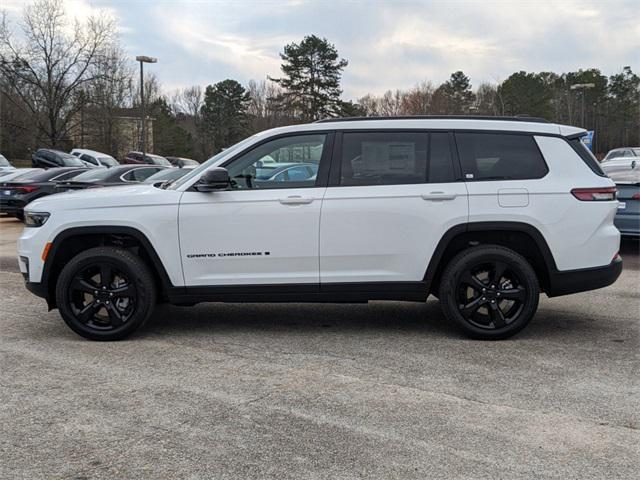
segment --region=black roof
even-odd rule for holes
[[[338,122],[357,121],[380,120],[402,120],[425,119],[443,119],[466,120],[481,120],[504,121],[515,121],[541,123],[551,123],[543,118],[523,115],[513,116],[505,116],[457,115],[409,115],[407,116],[380,116],[358,117],[327,118],[316,121],[315,123],[325,123]]]

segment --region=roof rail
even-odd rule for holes
[[[383,116],[353,117],[324,118],[313,123],[326,123],[337,122],[358,121],[381,120],[402,120],[425,119],[443,119],[466,120],[481,120],[504,121],[516,121],[540,123],[551,123],[543,118],[524,115],[506,116],[455,115],[409,115],[405,116]]]

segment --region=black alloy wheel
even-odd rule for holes
[[[136,308],[136,289],[126,274],[120,271],[112,264],[102,261],[77,272],[70,285],[68,295],[69,307],[77,319],[89,328],[106,331],[119,328],[131,318]]]
[[[131,251],[114,247],[95,247],[80,253],[70,260],[61,272],[56,285],[56,301],[61,315],[68,326],[81,336],[94,340],[117,340],[125,338],[143,325],[150,316],[155,305],[156,289],[153,275],[147,264]]]
[[[444,271],[441,282],[439,296],[446,317],[471,337],[481,339],[502,339],[512,336],[526,326],[537,310],[540,290],[537,277],[534,270],[524,257],[509,249],[499,246],[489,245],[473,247],[463,251],[453,258]]]

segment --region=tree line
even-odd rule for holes
[[[165,93],[157,77],[149,74],[145,80],[148,115],[153,118],[153,143],[155,153],[190,157],[203,160],[249,135],[273,127],[312,121],[327,117],[423,115],[531,115],[559,123],[575,125],[595,131],[594,150],[601,154],[614,147],[640,145],[640,77],[628,66],[609,76],[594,68],[563,73],[518,71],[499,83],[481,83],[475,89],[463,71],[453,72],[447,81],[437,85],[427,80],[421,81],[412,88],[390,90],[380,95],[368,94],[354,101],[342,99],[341,79],[348,62],[327,39],[311,35],[283,47],[280,77],[249,81],[245,86],[231,78],[203,87],[197,85]],[[21,20],[12,26],[5,12],[0,19],[0,151],[10,158],[28,158],[30,152],[39,147],[68,148],[80,146],[110,153],[121,151],[125,142],[119,118],[138,115],[140,87],[135,64],[126,54],[119,41],[115,22],[107,17],[92,17],[83,22],[71,21],[65,12],[62,0],[39,0],[24,8]]]

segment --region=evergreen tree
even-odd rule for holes
[[[475,99],[475,96],[471,89],[470,79],[461,71],[457,71],[451,74],[450,79],[441,85],[433,94],[442,98],[439,100],[444,104],[447,114],[452,115],[462,115],[468,113]]]
[[[343,105],[340,99],[342,92],[340,88],[340,82],[342,71],[348,64],[347,60],[338,58],[338,53],[334,45],[330,44],[327,39],[311,35],[304,38],[299,44],[294,43],[284,46],[284,53],[279,55],[283,61],[281,69],[285,76],[279,79],[271,79],[282,87],[284,91],[278,98],[279,103],[292,108],[303,121],[315,120],[329,116],[339,116],[343,109]]]
[[[553,116],[553,109],[551,103],[553,92],[549,85],[546,84],[543,77],[538,74],[521,71],[510,75],[498,88],[498,96],[501,102],[504,115],[527,115],[551,119]]]
[[[163,96],[153,102],[150,106],[150,115],[154,118],[153,127],[153,137],[154,152],[161,155],[171,156],[192,157],[193,153],[193,140],[191,135],[183,128],[179,124],[172,110]]]
[[[245,138],[247,131],[247,114],[250,98],[245,88],[233,79],[228,79],[206,87],[203,105],[201,109],[202,118],[206,126],[206,130],[212,137],[216,151],[226,148]]]

